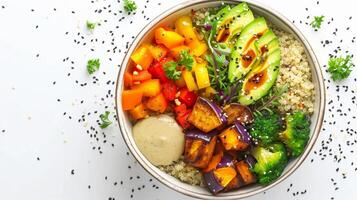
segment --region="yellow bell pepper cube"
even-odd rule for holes
[[[145,70],[149,67],[153,60],[153,57],[150,52],[147,45],[142,45],[131,55],[131,59],[138,65],[139,65]]]
[[[175,27],[177,32],[182,35],[185,39],[185,43],[188,44],[193,41],[198,39],[192,25],[192,21],[190,17],[190,16],[185,15],[177,19],[175,23]]]
[[[198,89],[198,88],[195,81],[193,76],[192,73],[192,72],[185,70],[182,73],[182,75],[185,81],[187,87],[189,91],[193,91]]]
[[[171,49],[175,47],[179,46],[183,44],[185,39],[179,34],[173,31],[169,31],[164,29],[165,28],[157,28],[155,31],[155,39],[157,44],[162,44],[168,48]]]
[[[181,46],[178,46],[174,48],[170,49],[170,53],[174,58],[178,58],[178,55],[179,57],[181,51],[190,51],[190,48],[188,46],[184,45],[179,45]]]
[[[199,41],[200,40],[195,40],[191,42],[188,44],[188,48],[189,47],[191,51],[190,52],[191,54],[198,57],[202,55],[206,52],[208,48],[205,42]]]
[[[148,45],[148,48],[151,54],[155,60],[159,60],[164,57],[165,57],[168,51],[168,49],[162,45]]]
[[[208,71],[205,63],[197,63],[194,68],[195,78],[196,76],[197,85],[199,89],[205,88],[210,86],[210,83]]]

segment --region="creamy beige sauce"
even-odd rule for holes
[[[133,128],[133,134],[135,142],[139,149],[150,162],[154,165],[168,165],[179,159],[182,154],[184,150],[184,134],[181,127],[177,123],[174,118],[168,115],[160,115],[158,116],[152,116],[142,120],[136,123]]]

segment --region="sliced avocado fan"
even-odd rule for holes
[[[216,16],[218,19],[217,27],[216,32],[217,33],[216,38],[216,42],[221,43],[225,43],[229,46],[231,46],[230,44],[232,39],[239,34],[244,27],[248,24],[254,20],[254,16],[247,3],[243,2],[245,3],[241,3],[236,6],[232,8],[228,6],[225,7],[218,12]]]
[[[255,42],[259,39],[268,31],[268,27],[266,22],[264,18],[259,17],[244,27],[231,53],[231,59],[229,64],[228,73],[228,78],[230,82],[236,81],[244,77],[258,62],[259,65],[259,61],[261,54],[260,49],[258,49]]]

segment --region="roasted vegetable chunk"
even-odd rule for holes
[[[242,179],[243,183],[242,185],[246,185],[251,184],[256,182],[256,178],[254,174],[251,171],[250,166],[245,162],[247,161],[241,160],[243,161],[239,161],[236,165],[236,169],[238,173]]]
[[[251,110],[246,106],[241,105],[237,103],[233,103],[224,107],[223,109],[227,116],[227,124],[233,124],[236,120],[243,124],[247,124],[252,123],[253,119],[253,116]]]
[[[185,149],[184,158],[185,162],[191,165],[192,166],[199,168],[206,168],[210,161],[212,157],[214,150],[217,138],[218,137],[214,136],[209,143],[199,139],[192,139],[186,138],[185,145]]]
[[[197,128],[204,132],[208,132],[226,123],[226,117],[224,114],[222,109],[214,103],[208,100],[201,97],[199,97],[196,102],[193,108],[192,112],[188,118],[188,121],[192,124]]]
[[[218,135],[219,138],[224,147],[227,151],[232,150],[236,150],[241,151],[247,149],[250,144],[250,137],[248,133],[244,127],[236,122],[235,124],[228,128]]]

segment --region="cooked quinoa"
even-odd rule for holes
[[[315,95],[314,85],[312,82],[312,78],[311,69],[309,65],[305,51],[303,46],[293,35],[281,30],[274,28],[273,31],[278,37],[280,42],[281,54],[282,59],[280,71],[276,84],[277,87],[282,86],[288,83],[288,90],[282,97],[279,101],[281,105],[279,107],[280,111],[287,112],[295,110],[302,110],[309,114],[312,114],[314,110],[314,99]]]
[[[183,160],[183,156],[181,156],[181,158],[177,161],[170,165],[164,166],[159,166],[159,169],[176,178],[185,183],[192,185],[204,186],[203,178],[201,173],[200,172],[200,171],[193,167],[186,164]]]

